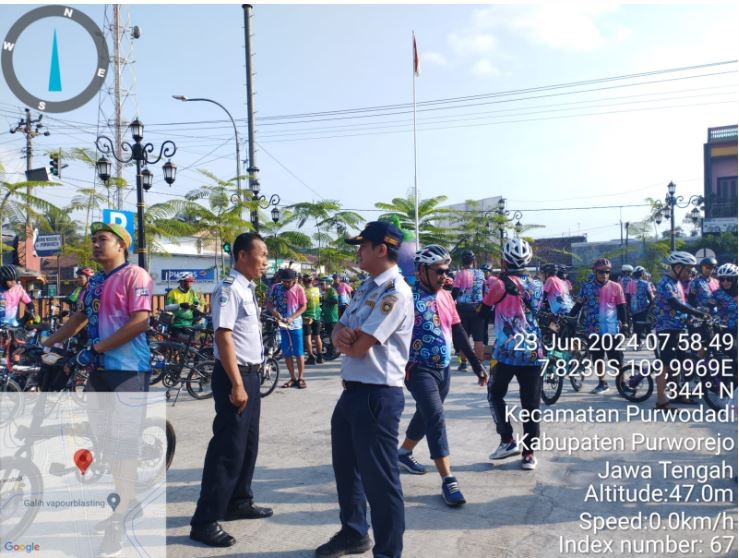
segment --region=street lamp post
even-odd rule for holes
[[[517,237],[523,230],[523,226],[520,221],[522,217],[522,212],[518,210],[515,210],[510,218],[511,211],[506,209],[506,199],[502,197],[498,201],[496,210],[483,212],[483,218],[493,215],[497,216],[499,218],[496,224],[499,234],[500,253],[502,257],[505,234],[505,225],[514,221],[516,222],[513,228]]]
[[[249,175],[249,187],[252,194],[252,201],[255,202],[255,206],[251,213],[251,221],[255,231],[259,233],[259,215],[258,217],[259,208],[265,209],[274,206],[271,212],[271,217],[274,223],[278,222],[280,218],[280,211],[278,207],[281,198],[276,194],[271,195],[268,200],[264,195],[260,195],[260,185],[259,181],[256,177],[256,173],[260,170],[255,167],[249,167],[247,171]]]
[[[654,210],[653,217],[658,226],[661,222],[662,218],[670,220],[670,247],[671,251],[675,251],[675,207],[682,208],[688,208],[691,204],[695,207],[690,213],[690,219],[696,225],[700,219],[702,224],[701,210],[703,209],[704,200],[703,196],[697,195],[690,196],[687,200],[682,196],[675,196],[677,186],[671,181],[667,186],[668,192],[665,197],[664,203],[658,202]]]
[[[130,156],[120,159],[115,153],[113,141],[103,134],[96,139],[96,148],[104,154],[96,163],[96,170],[101,180],[106,181],[110,179],[112,167],[112,162],[105,156],[107,155],[124,164],[135,161],[136,165],[137,217],[137,243],[138,265],[146,270],[146,249],[144,219],[144,191],[148,191],[153,185],[153,173],[146,167],[159,162],[163,156],[169,158],[163,167],[164,180],[170,185],[175,181],[176,173],[176,165],[169,160],[176,153],[177,147],[171,140],[164,141],[160,147],[159,154],[156,158],[152,158],[155,149],[152,143],[142,144],[144,127],[143,123],[136,118],[129,126],[134,140],[133,144],[122,142],[122,151],[130,151]]]
[[[237,192],[239,203],[243,202],[241,186],[240,157],[240,142],[237,127],[231,113],[220,103],[214,100],[207,98],[189,98],[183,95],[173,95],[173,98],[185,102],[195,102],[199,101],[212,103],[220,107],[228,116],[232,124],[234,133],[236,152],[236,170]]]

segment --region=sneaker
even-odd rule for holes
[[[339,531],[326,543],[316,548],[314,556],[317,558],[337,558],[349,554],[361,554],[369,550],[372,546],[372,541],[368,535],[361,537],[357,537],[345,534],[344,531]]]
[[[412,474],[421,475],[425,474],[427,472],[425,467],[418,462],[415,458],[412,453],[408,453],[404,454],[399,453],[398,456],[399,465],[408,472]]]
[[[451,507],[456,507],[466,503],[466,501],[460,489],[456,477],[452,476],[443,480],[442,487],[442,497],[447,505]]]
[[[610,389],[607,383],[600,383],[590,392],[593,394],[598,394],[606,392]]]
[[[521,465],[521,468],[525,470],[535,470],[537,463],[537,461],[533,453],[524,454]]]
[[[313,355],[309,355],[306,359],[305,361],[305,365],[315,365],[316,363],[315,357]]]
[[[111,521],[105,530],[105,534],[101,545],[96,556],[100,558],[109,558],[121,555],[122,549],[123,527],[121,521]]]
[[[457,369],[459,371],[466,371],[468,366],[466,360],[465,362],[461,362]]]
[[[317,364],[321,364],[324,363],[324,359],[322,354],[319,354],[316,358],[316,362]]]
[[[493,460],[502,459],[510,456],[520,454],[520,449],[515,439],[508,442],[502,442],[495,451],[490,454],[489,459]]]
[[[630,378],[629,379],[627,383],[627,387],[632,390],[635,390],[639,385],[643,379],[644,378],[641,374],[638,374],[634,375]]]

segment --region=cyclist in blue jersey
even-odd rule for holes
[[[711,303],[711,295],[719,289],[719,283],[717,279],[711,276],[718,264],[717,260],[712,257],[705,257],[699,263],[699,268],[700,272],[695,278],[690,281],[689,287],[686,293],[688,303],[692,306],[697,307],[708,307]]]
[[[483,343],[484,333],[484,321],[478,314],[478,308],[483,299],[485,282],[485,276],[483,271],[475,267],[475,254],[470,250],[464,250],[461,255],[462,269],[455,274],[452,295],[456,302],[457,310],[465,330],[473,339],[475,353],[480,361],[483,361],[484,349]],[[461,363],[457,369],[464,371],[467,367],[466,360],[460,355]]]

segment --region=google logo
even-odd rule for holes
[[[19,544],[13,544],[11,541],[4,543],[3,548],[5,551],[18,552],[23,552],[30,553],[40,551],[40,545],[33,543],[23,545]]]

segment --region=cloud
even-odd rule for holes
[[[451,32],[448,37],[448,41],[453,50],[460,56],[474,55],[491,53],[497,48],[497,41],[494,36],[488,33],[463,33]]]
[[[472,73],[479,76],[496,76],[500,75],[500,72],[488,59],[484,58],[479,60],[473,65],[472,69]]]
[[[431,52],[419,52],[420,60],[422,64],[427,64],[441,66],[448,66],[448,61],[446,57],[439,53],[429,51]]]

